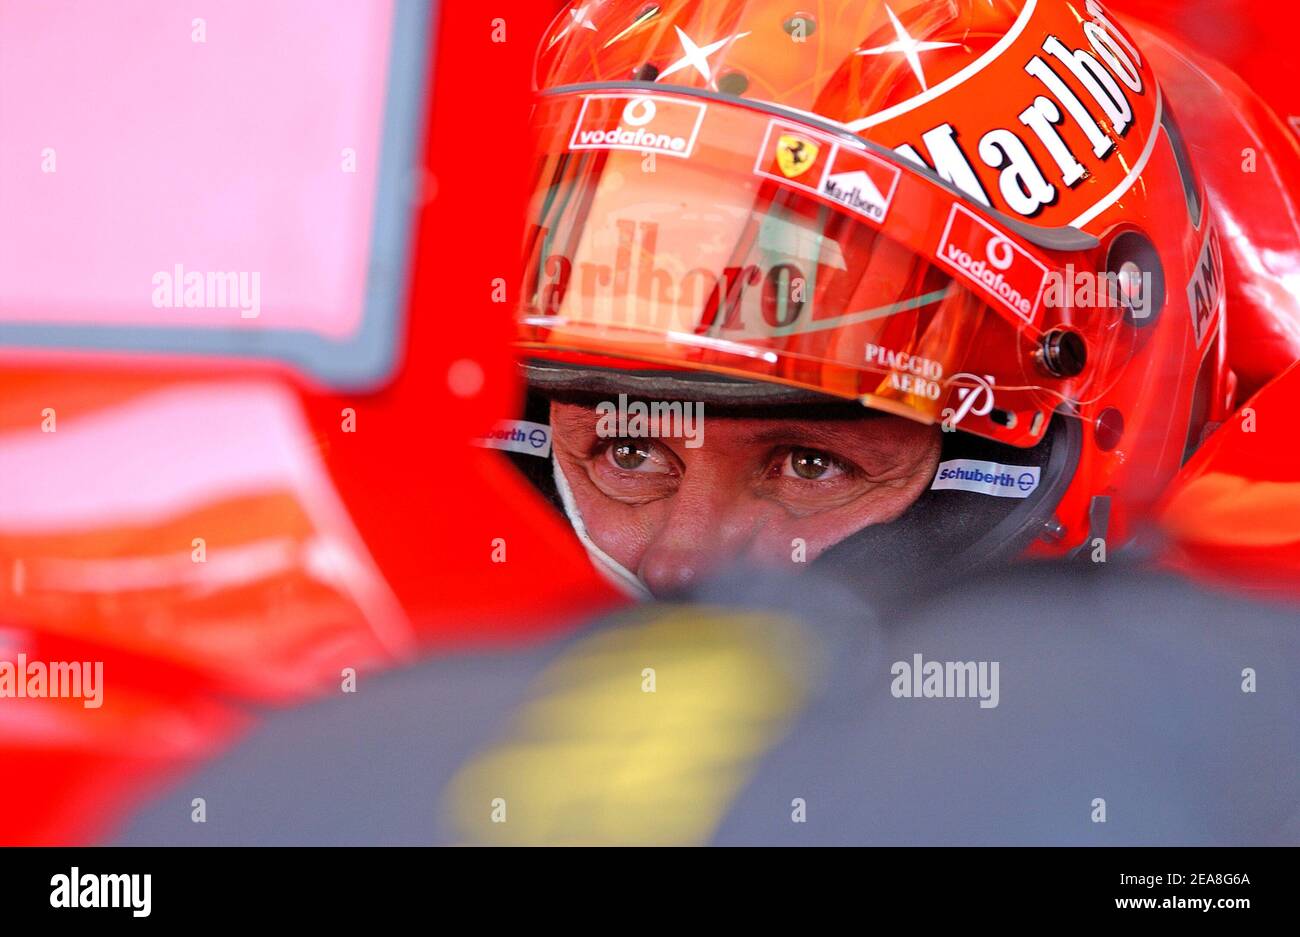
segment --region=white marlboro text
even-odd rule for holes
[[[1082,22],[1081,44],[1090,48],[1072,48],[1055,35],[1046,36],[1039,50],[1024,63],[1024,71],[1039,82],[1035,94],[1008,107],[1003,123],[972,136],[978,165],[959,140],[970,132],[965,127],[962,134],[950,123],[942,123],[920,134],[919,140],[905,141],[893,149],[902,156],[930,169],[980,203],[1032,218],[1059,200],[1061,188],[1073,189],[1098,168],[1114,159],[1135,118],[1131,96],[1144,97],[1148,90],[1142,76],[1142,59],[1135,46],[1109,18],[1097,0],[1086,0],[1085,9],[1091,18]],[[1077,150],[1061,131],[1067,121],[1082,131],[1087,148]],[[872,115],[846,124],[856,133],[876,123]],[[1097,210],[1091,207],[1071,222],[1081,227]],[[995,185],[986,190],[979,174],[993,172]],[[1083,96],[1077,95],[1065,78],[1083,88]],[[1105,118],[1114,133],[1105,132],[1098,119]],[[928,152],[929,160],[922,156],[919,146]]]

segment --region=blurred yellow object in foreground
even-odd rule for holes
[[[687,845],[708,842],[738,789],[750,778],[758,758],[781,740],[804,699],[813,649],[795,620],[763,613],[694,606],[671,606],[631,612],[628,624],[581,639],[543,673],[532,700],[520,710],[507,737],[473,758],[448,787],[444,807],[462,843],[487,845],[608,844]]]

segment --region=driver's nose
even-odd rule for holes
[[[637,573],[653,594],[660,597],[688,588],[708,573],[745,553],[762,521],[762,510],[736,491],[738,485],[715,484],[713,480],[688,474],[675,498],[671,513],[643,554]]]

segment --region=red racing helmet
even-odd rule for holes
[[[1231,406],[1234,383],[1223,348],[1223,267],[1220,234],[1156,75],[1124,29],[1094,0],[848,0],[804,5],[783,0],[586,0],[563,11],[542,41],[537,57],[536,171],[517,338],[532,388],[541,392],[614,392],[797,407],[833,398],[944,428],[943,457],[931,490],[899,521],[857,536],[840,551],[861,564],[863,550],[897,552],[901,535],[924,547],[951,539],[951,555],[1053,554],[1128,542],[1164,486]]]

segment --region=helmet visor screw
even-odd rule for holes
[[[1144,290],[1144,275],[1142,270],[1134,261],[1125,261],[1121,266],[1118,272],[1118,283],[1121,302],[1131,311],[1136,318],[1141,318],[1145,317],[1150,298],[1148,294],[1149,290]]]
[[[1064,378],[1075,377],[1083,371],[1087,360],[1087,349],[1083,338],[1076,332],[1065,329],[1052,329],[1043,336],[1037,358],[1040,365],[1045,371],[1055,377]]]
[[[815,18],[810,13],[798,12],[784,21],[783,28],[787,33],[797,40],[801,40],[810,36],[816,31],[817,25]]]

